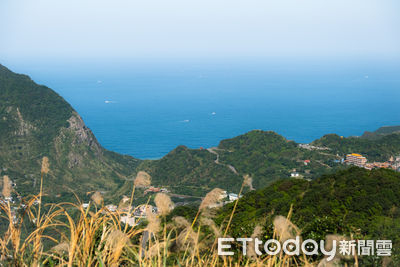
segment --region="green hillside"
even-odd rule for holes
[[[265,188],[249,193],[239,200],[229,235],[237,237],[251,236],[253,230],[256,225],[263,225],[264,237],[271,237],[272,231],[272,220],[275,215],[287,216],[291,206],[293,206],[293,213],[291,221],[300,228],[304,239],[310,238],[320,240],[324,239],[327,234],[343,234],[347,236],[351,234],[356,238],[363,239],[388,239],[393,241],[394,251],[399,255],[400,241],[400,174],[391,170],[378,169],[370,171],[354,167],[349,169],[332,174],[323,176],[311,182],[293,179],[281,180]],[[233,207],[233,203],[223,207],[216,221],[220,223],[228,219]]]
[[[374,132],[370,132],[366,131],[361,137],[363,138],[370,139],[377,139],[382,137],[383,136],[393,134],[395,133],[400,134],[400,126],[385,126],[381,127]]]
[[[289,177],[294,168],[305,178],[313,178],[324,173],[330,172],[334,169],[342,167],[341,165],[333,163],[337,157],[330,151],[309,150],[299,147],[299,144],[288,140],[274,132],[256,130],[234,138],[221,141],[219,148],[221,152],[221,161],[225,163],[233,165],[241,174],[250,174],[253,178],[253,186],[256,188],[261,188],[278,179]],[[308,159],[310,163],[306,165],[303,162]]]
[[[313,178],[324,173],[328,173],[344,166],[333,161],[338,157],[328,152],[313,151],[301,148],[295,142],[287,140],[274,132],[252,131],[243,135],[231,139],[223,140],[218,147],[210,149],[190,149],[181,145],[159,160],[142,162],[137,169],[147,171],[152,177],[152,185],[169,187],[173,192],[198,196],[202,196],[216,186],[232,192],[238,191],[245,175],[251,175],[253,188],[261,188],[278,179],[289,178],[294,168],[305,178]],[[305,165],[303,160],[310,160],[309,164]]]
[[[344,138],[337,135],[333,134],[326,135],[312,143],[313,145],[329,147],[333,153],[343,155],[354,152],[366,155],[369,161],[387,161],[391,156],[400,155],[400,134],[393,133],[391,134],[383,135],[379,138],[375,139],[371,139],[356,137],[352,137]]]
[[[300,174],[299,178],[314,179],[323,174],[329,174],[349,167],[339,162],[346,154],[356,152],[365,155],[369,161],[386,161],[392,156],[400,155],[400,134],[386,135],[374,140],[356,137],[344,138],[334,134],[327,135],[311,143],[311,146],[301,146],[297,143],[286,139],[275,132],[255,130],[239,136],[221,141],[218,147],[206,150],[192,149],[182,146],[178,147],[160,160],[152,161],[145,161],[138,166],[138,170],[144,170],[152,176],[154,185],[170,187],[175,192],[201,196],[210,189],[217,187],[230,191],[237,192],[240,187],[242,177],[249,174],[252,178],[252,186],[256,189],[262,188],[279,179],[289,178],[294,169]]]
[[[159,160],[143,162],[139,168],[140,170],[144,170],[152,176],[152,183],[157,186],[168,186],[174,193],[185,194],[190,194],[198,196],[205,196],[203,195],[216,187],[222,187],[228,190],[236,190],[241,187],[242,177],[234,173],[227,167],[223,165],[214,163],[217,156],[206,150],[194,149],[189,149],[184,146],[180,146],[175,149]]]

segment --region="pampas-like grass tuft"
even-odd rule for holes
[[[181,231],[178,236],[176,240],[176,243],[179,251],[184,251],[188,249],[190,251],[191,251],[196,247],[197,235],[194,231],[191,231],[190,227],[187,227]]]
[[[151,206],[146,206],[146,213],[148,222],[147,229],[150,233],[157,233],[160,231],[161,223],[159,217],[158,218],[157,214],[153,213],[152,210]]]
[[[256,190],[253,187],[252,183],[253,181],[252,177],[249,175],[247,174],[243,176],[244,181],[243,179],[244,186],[250,187],[248,188],[251,190]]]
[[[6,175],[4,176],[3,177],[3,185],[2,194],[4,198],[7,198],[11,196],[12,189],[11,182],[8,176]]]
[[[49,161],[48,157],[43,157],[41,167],[41,171],[43,174],[47,174],[49,171]]]
[[[67,254],[69,250],[69,243],[67,242],[62,242],[58,244],[51,249],[53,251],[58,254],[62,254],[66,253]]]
[[[134,185],[139,188],[142,187],[147,187],[151,185],[151,177],[147,172],[143,171],[139,171],[134,181]]]
[[[160,214],[160,215],[165,216],[169,214],[174,207],[174,205],[169,196],[163,193],[158,193],[155,197],[154,201]]]
[[[254,260],[258,257],[257,256],[255,249],[255,245],[254,242],[249,242],[248,250],[247,253],[248,257],[249,257]],[[257,225],[254,229],[252,234],[251,237],[254,241],[255,238],[257,238],[261,239],[263,231],[263,227],[261,225]]]
[[[203,217],[200,218],[201,223],[210,227],[213,232],[215,237],[217,238],[221,236],[221,232],[219,228],[218,228],[213,220],[209,218]]]
[[[97,191],[97,192],[94,193],[91,197],[92,201],[98,206],[102,206],[103,204],[104,199],[103,198],[101,193]]]
[[[214,189],[208,193],[207,193],[205,197],[202,201],[199,208],[201,210],[212,207],[219,201],[221,200],[221,197],[223,193],[223,190],[218,188],[216,188]]]
[[[179,216],[177,216],[173,218],[174,223],[176,224],[178,228],[186,227],[190,227],[190,223],[183,217]]]
[[[282,242],[286,241],[286,240],[295,238],[296,236],[300,235],[301,232],[299,228],[290,221],[289,218],[282,216],[278,215],[277,217],[276,215],[273,221],[274,229],[276,233]]]
[[[119,258],[122,253],[123,248],[130,244],[130,240],[128,235],[120,230],[113,230],[108,234],[106,238],[106,242],[105,246],[106,250],[109,250],[110,254],[114,255],[113,257],[115,261]]]

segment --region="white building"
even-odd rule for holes
[[[234,201],[238,199],[239,198],[237,194],[233,193],[231,193],[228,195],[229,201]]]
[[[128,216],[121,216],[120,219],[121,222],[125,224],[127,224],[132,227],[135,226],[135,217],[131,216],[132,217]]]
[[[6,203],[15,203],[12,197],[11,196],[9,197],[5,197],[4,199]]]

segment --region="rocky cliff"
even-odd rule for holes
[[[42,157],[47,156],[50,161],[50,171],[45,182],[46,193],[51,197],[61,197],[71,191],[82,195],[86,192],[96,190],[111,192],[117,189],[134,173],[135,168],[139,161],[129,156],[125,156],[106,150],[100,145],[91,131],[85,124],[77,112],[59,95],[47,87],[36,84],[27,76],[14,73],[0,65],[0,175],[8,175],[16,185],[17,191],[23,194],[37,193],[39,189],[40,165]]]

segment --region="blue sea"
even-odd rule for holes
[[[400,63],[375,61],[355,62],[349,61],[313,62],[300,62],[257,60],[185,61],[127,60],[103,62],[99,60],[79,62],[36,62],[12,63],[7,66],[14,71],[28,74],[37,82],[53,89],[66,99],[79,113],[105,148],[142,159],[160,158],[180,144],[193,148],[216,146],[222,139],[231,138],[254,129],[273,130],[291,140],[303,143],[308,143],[328,133],[336,133],[344,136],[361,135],[365,130],[372,131],[383,125],[400,125]]]

